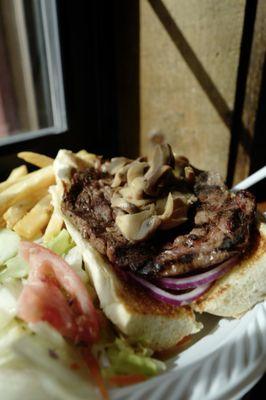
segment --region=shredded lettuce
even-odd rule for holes
[[[83,260],[82,255],[78,247],[76,246],[72,248],[71,248],[65,257],[65,260],[81,279],[85,285],[89,280],[89,278],[87,272],[82,268],[83,264]]]
[[[110,376],[119,375],[141,374],[149,377],[157,375],[159,372],[163,371],[167,368],[164,363],[151,357],[151,353],[150,349],[145,349],[144,347],[134,348],[123,339],[117,338],[112,345],[107,348],[107,355],[110,365],[108,368],[103,369],[103,373],[106,377]]]
[[[66,229],[63,229],[59,234],[46,244],[47,247],[56,253],[61,256],[65,256],[65,259],[80,277],[85,284],[88,280],[88,275],[82,268],[82,255],[75,245]],[[2,259],[4,262],[3,268],[0,272],[0,282],[4,282],[12,278],[16,278],[21,279],[27,277],[29,272],[29,266],[21,256],[16,254],[18,250],[19,238],[15,233],[15,239],[11,236],[13,238],[12,251],[10,246],[8,251]],[[4,242],[3,246],[8,248],[7,240],[10,240],[10,233],[13,234],[14,232],[5,229],[5,235],[2,234]],[[0,266],[1,264],[1,258],[0,260]],[[16,241],[18,237],[18,242]],[[1,243],[0,248],[1,250]]]
[[[68,344],[62,336],[53,328],[49,324],[42,322],[27,325],[18,320],[14,320],[3,329],[0,329],[0,381],[1,399],[3,393],[8,393],[9,398],[15,399],[17,394],[16,388],[13,389],[8,386],[10,381],[6,382],[2,377],[4,371],[8,371],[8,374],[17,376],[21,384],[25,381],[34,387],[33,391],[27,399],[32,400],[47,398],[58,400],[73,400],[98,399],[96,391],[89,379],[87,368],[77,349]],[[36,394],[36,389],[28,375],[29,370],[33,374],[34,378],[38,383],[38,391]],[[74,371],[70,368],[73,364],[76,366]],[[23,396],[25,392],[25,387],[21,395]]]
[[[2,267],[0,273],[0,284],[11,279],[18,278],[20,279],[25,277],[28,275],[29,269],[28,265],[18,253],[20,238],[16,233],[8,229],[2,229],[0,232],[0,266]]]
[[[21,289],[21,282],[15,282],[14,280],[10,280],[6,285],[0,285],[0,336],[2,332],[15,319],[17,311],[17,299]]]
[[[0,273],[0,282],[3,282],[11,278],[24,278],[28,275],[29,271],[29,266],[20,255],[16,255],[16,256],[11,258],[5,263],[5,267]]]
[[[23,324],[15,320],[11,321],[5,327],[0,330],[0,367],[11,363],[19,364],[19,361],[16,355],[12,349],[12,345],[20,338],[25,335],[26,329]]]
[[[67,230],[63,229],[59,234],[46,244],[47,247],[59,255],[64,257],[66,261],[77,274],[81,279],[85,283],[87,283],[89,279],[87,274],[82,267],[83,263],[82,255],[80,251],[73,241]]]
[[[13,257],[17,254],[20,240],[19,236],[14,232],[8,229],[1,229],[0,232],[0,266],[4,264],[7,260]]]
[[[27,367],[33,368],[39,372],[39,376],[40,382],[44,390],[49,394],[55,396],[59,399],[65,400],[98,399],[97,395],[93,386],[89,380],[87,369],[78,351],[72,348],[55,329],[45,322],[29,325],[34,331],[35,335],[25,335],[11,345],[15,354],[24,362]],[[75,362],[75,371],[72,371],[71,366]]]
[[[9,316],[11,320],[16,314],[17,310],[17,302],[16,298],[9,289],[3,286],[0,286],[0,316],[2,311],[6,316]]]
[[[0,330],[4,328],[4,327],[8,325],[13,318],[14,317],[4,311],[0,309]]]
[[[70,249],[74,247],[75,245],[71,237],[66,229],[62,229],[60,233],[47,243],[46,242],[46,247],[53,251],[59,255],[64,255],[68,253]]]
[[[23,285],[22,282],[22,280],[18,279],[8,279],[1,285],[0,286],[3,287],[7,288],[15,299],[17,300],[21,293]]]

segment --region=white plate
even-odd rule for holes
[[[204,332],[197,335],[196,341],[176,357],[169,361],[167,372],[143,383],[125,388],[111,390],[111,400],[142,400],[146,399],[159,400],[201,400],[219,400],[238,399],[248,391],[259,379],[266,370],[266,302],[258,305],[238,320],[219,318],[207,315],[203,316]]]

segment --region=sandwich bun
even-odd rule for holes
[[[193,305],[194,310],[201,313],[205,312],[219,316],[226,317],[239,317],[250,309],[256,304],[266,299],[266,223],[258,221],[258,232],[260,233],[253,236],[254,242],[251,249],[243,257],[233,268],[221,278],[217,280],[207,292],[196,301]]]
[[[190,307],[175,307],[157,300],[148,294],[145,290],[134,283],[128,282],[115,272],[111,264],[102,257],[82,236],[65,215],[61,213],[61,202],[64,190],[64,188],[69,186],[72,172],[80,167],[80,160],[72,152],[65,150],[60,150],[54,162],[54,167],[57,183],[56,188],[52,191],[53,205],[56,211],[62,214],[67,229],[74,241],[80,249],[83,255],[84,263],[99,298],[100,306],[105,314],[120,331],[126,335],[133,341],[137,342],[141,341],[155,351],[159,351],[173,347],[185,337],[195,333],[202,329],[202,324],[196,321],[194,313]]]

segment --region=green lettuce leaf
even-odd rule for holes
[[[29,270],[29,266],[25,260],[19,255],[15,255],[17,256],[11,258],[5,263],[5,267],[0,273],[0,282],[3,282],[11,278],[24,278],[28,276]]]
[[[17,254],[20,240],[19,236],[14,232],[8,229],[0,229],[0,266],[4,264],[8,260],[13,257]]]
[[[63,255],[68,253],[75,245],[75,244],[66,229],[62,229],[60,233],[46,244],[46,248],[47,247],[51,250],[59,255]]]
[[[110,365],[109,367],[104,369],[103,373],[106,377],[116,375],[120,375],[141,374],[149,377],[154,376],[166,369],[166,367],[164,363],[151,357],[151,353],[150,349],[146,349],[142,347],[135,348],[129,344],[123,339],[117,338],[114,343],[107,348],[107,355]]]

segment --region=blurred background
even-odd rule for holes
[[[219,171],[230,186],[238,182],[265,164],[266,141],[265,101],[266,93],[266,71],[265,60],[266,38],[266,2],[253,0],[146,0],[122,1],[22,0],[0,0],[0,175],[4,180],[10,168],[20,164],[15,155],[18,150],[31,150],[53,155],[62,147],[76,150],[82,148],[108,156],[121,155],[134,156],[147,153],[157,143],[170,142],[176,153],[186,155],[196,167]],[[266,200],[265,182],[253,188],[260,201]]]

